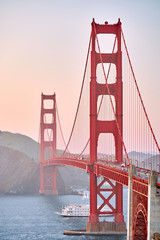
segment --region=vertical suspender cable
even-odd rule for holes
[[[149,128],[151,132],[157,147],[160,154],[160,148],[157,141],[154,133],[149,119],[144,105],[140,92],[138,86],[135,75],[133,69],[129,55],[125,40],[124,35],[122,29],[121,29],[123,41],[125,46],[125,48],[127,55],[130,66],[134,80],[136,87],[141,103],[146,117],[149,127]]]
[[[61,135],[66,149],[68,153],[69,152],[70,154],[69,148],[68,150],[67,146],[64,136],[62,129],[62,128],[59,115],[57,103],[56,101],[56,110],[58,119],[58,123],[59,123]]]

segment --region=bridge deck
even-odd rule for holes
[[[91,172],[95,172],[96,176],[101,176],[109,179],[119,183],[125,186],[128,186],[128,175],[129,169],[128,165],[127,167],[121,166],[121,164],[108,162],[103,163],[100,161],[95,163],[91,163],[91,162],[87,160],[83,160],[68,158],[58,158],[54,159],[44,160],[42,164],[45,168],[45,166],[60,165],[64,165],[79,168],[86,171],[87,173]],[[144,170],[138,170],[137,175],[133,177],[133,190],[138,193],[142,194],[142,195],[147,197],[148,195],[148,191],[149,171],[145,173],[144,174]],[[158,183],[159,187],[160,183]],[[159,181],[160,182],[160,179],[158,179]]]

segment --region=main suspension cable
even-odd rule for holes
[[[89,45],[88,47],[87,56],[86,60],[84,73],[83,78],[81,89],[79,98],[78,103],[78,104],[74,120],[72,128],[68,142],[64,151],[62,154],[63,156],[68,148],[68,146],[71,140],[73,133],[77,118],[78,113],[81,100],[83,88],[84,86],[85,77],[87,68],[88,60],[90,51],[91,39],[91,34],[90,36]]]

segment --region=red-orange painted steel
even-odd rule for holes
[[[148,207],[148,198],[144,197],[140,194],[133,192],[133,224],[132,228],[133,234],[133,239],[136,240],[147,239],[147,223],[148,219],[147,215]]]
[[[91,162],[87,160],[83,160],[68,158],[57,158],[55,159],[49,159],[42,162],[42,166],[45,167],[49,167],[61,165],[71,166],[72,167],[79,168],[87,172],[88,173],[92,172],[96,175],[104,177],[114,181],[122,185],[127,186],[128,186],[128,172],[124,172],[124,171],[110,166],[106,166],[102,164],[98,163],[91,163]],[[148,197],[148,181],[138,177],[134,176],[132,182],[133,180],[133,192],[134,192],[144,197]],[[157,185],[160,187],[160,184]]]
[[[112,84],[108,84],[111,94],[115,97],[116,111],[116,115],[120,131],[123,137],[123,131],[122,127],[123,123],[123,108],[122,97],[123,99],[122,90],[122,64],[121,41],[121,23],[119,20],[117,24],[112,25],[106,24],[102,25],[96,24],[93,19],[92,26],[92,30],[91,37],[92,41],[91,58],[91,71],[90,94],[90,162],[94,163],[97,162],[97,150],[98,140],[99,134],[104,133],[112,133],[114,137],[115,141],[115,155],[118,162],[123,162],[123,149],[121,139],[118,132],[115,120],[111,121],[99,121],[97,118],[97,103],[99,95],[108,95],[107,89],[105,84],[101,84],[97,83],[96,78],[96,72],[97,64],[100,63],[100,53],[96,53],[96,37],[98,33],[105,34],[116,34],[117,42],[117,52],[110,54],[103,54],[102,57],[104,63],[114,63],[116,66],[116,83]],[[89,220],[91,223],[98,222],[97,201],[97,178],[94,172],[90,172],[90,213]],[[115,222],[124,222],[123,211],[123,204],[122,185],[116,182],[116,190],[115,197],[116,195],[115,218]]]
[[[124,222],[123,211],[123,200],[122,189],[123,185],[128,186],[128,173],[116,168],[112,165],[107,164],[107,166],[97,161],[97,148],[99,135],[102,133],[112,133],[115,140],[115,156],[117,161],[117,165],[123,161],[123,151],[122,147],[123,129],[123,104],[122,100],[123,96],[122,69],[121,37],[121,24],[120,19],[117,24],[110,25],[106,23],[103,25],[96,24],[93,19],[91,38],[92,42],[91,59],[91,70],[90,93],[90,161],[70,158],[57,158],[56,153],[56,95],[46,95],[42,94],[41,109],[41,148],[40,171],[40,192],[43,193],[48,190],[53,193],[57,193],[56,176],[56,165],[66,165],[82,169],[90,174],[90,210],[89,223],[97,223],[99,214],[106,214],[113,213],[115,217],[115,222]],[[134,176],[132,181],[133,209],[133,217],[134,221],[133,226],[133,233],[134,239],[146,239],[147,229],[147,219],[148,185],[148,181]],[[116,120],[108,121],[101,121],[97,119],[97,100],[99,95],[112,95],[115,99]],[[104,84],[97,83],[96,78],[96,72],[97,64],[101,63],[101,59],[105,63],[111,63],[116,65],[116,82],[112,84]],[[97,34],[115,34],[117,39],[117,52],[109,54],[105,53],[101,54],[96,52],[96,41]],[[49,109],[44,107],[44,101],[46,100],[53,101],[53,107]],[[50,129],[53,133],[52,139],[45,140],[45,132]],[[53,119],[52,123],[46,123],[45,118],[45,114],[51,114]],[[97,207],[97,194],[102,198],[103,202],[100,207]],[[46,149],[50,149],[53,154],[53,157],[46,156]],[[109,201],[115,195],[115,206],[112,206]],[[97,176],[101,176],[105,178],[97,185]],[[111,212],[102,210],[105,205],[108,205],[111,210]],[[102,188],[102,186],[107,181],[111,188]],[[103,197],[105,196],[101,193],[110,191],[112,193],[107,197]],[[115,181],[115,185],[110,181],[111,180]]]
[[[44,95],[42,92],[41,99],[41,121],[40,126],[41,134],[40,143],[41,149],[40,170],[40,193],[44,193],[45,191],[57,193],[56,174],[56,166],[53,167],[49,169],[49,167],[45,167],[43,163],[44,163],[46,158],[48,158],[48,156],[47,155],[52,153],[52,158],[56,160],[56,96],[55,94],[51,95]],[[45,102],[46,100],[49,104],[45,107]],[[51,116],[47,118],[47,114]],[[47,123],[47,119],[48,119],[49,123]],[[51,133],[51,136],[48,135]]]

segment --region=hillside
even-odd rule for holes
[[[146,163],[149,169],[151,168],[151,164],[149,163],[152,163],[152,170],[156,170],[159,165],[159,170],[160,168],[159,164],[160,162],[160,155],[158,154],[159,155],[155,155],[149,158],[148,158]]]
[[[39,192],[40,182],[40,177],[39,164],[36,163],[26,155],[16,150],[15,150],[5,147],[0,146],[0,194],[36,194]],[[57,181],[58,189],[59,193],[69,193],[70,190],[66,187],[65,186],[63,181],[59,173],[59,171],[57,171]]]
[[[35,141],[29,137],[21,134],[16,133],[12,133],[4,131],[0,131],[0,146],[4,146],[12,149],[17,150],[25,154],[30,158],[37,162],[39,157],[38,155],[39,149],[39,144]]]
[[[26,155],[18,151],[5,147],[0,146],[0,194],[13,193],[33,193],[37,192],[37,189],[39,189],[39,181],[37,181],[39,177],[39,168],[38,164],[37,164]]]
[[[0,194],[6,194],[10,193],[19,194],[26,194],[37,193],[39,192],[40,178],[39,166],[37,162],[37,153],[38,143],[24,135],[5,132],[0,131],[0,136]],[[71,193],[72,188],[87,187],[88,185],[88,176],[85,171],[78,169],[70,167],[64,166],[58,166],[57,169],[57,182],[59,193],[64,194]]]
[[[129,158],[134,159],[140,160],[144,160],[151,157],[152,155],[148,153],[145,153],[133,151],[128,153]]]
[[[67,166],[61,166],[57,167],[60,174],[64,182],[66,187],[69,188],[73,189],[84,188],[88,188],[89,186],[89,175],[84,171],[80,169]]]

